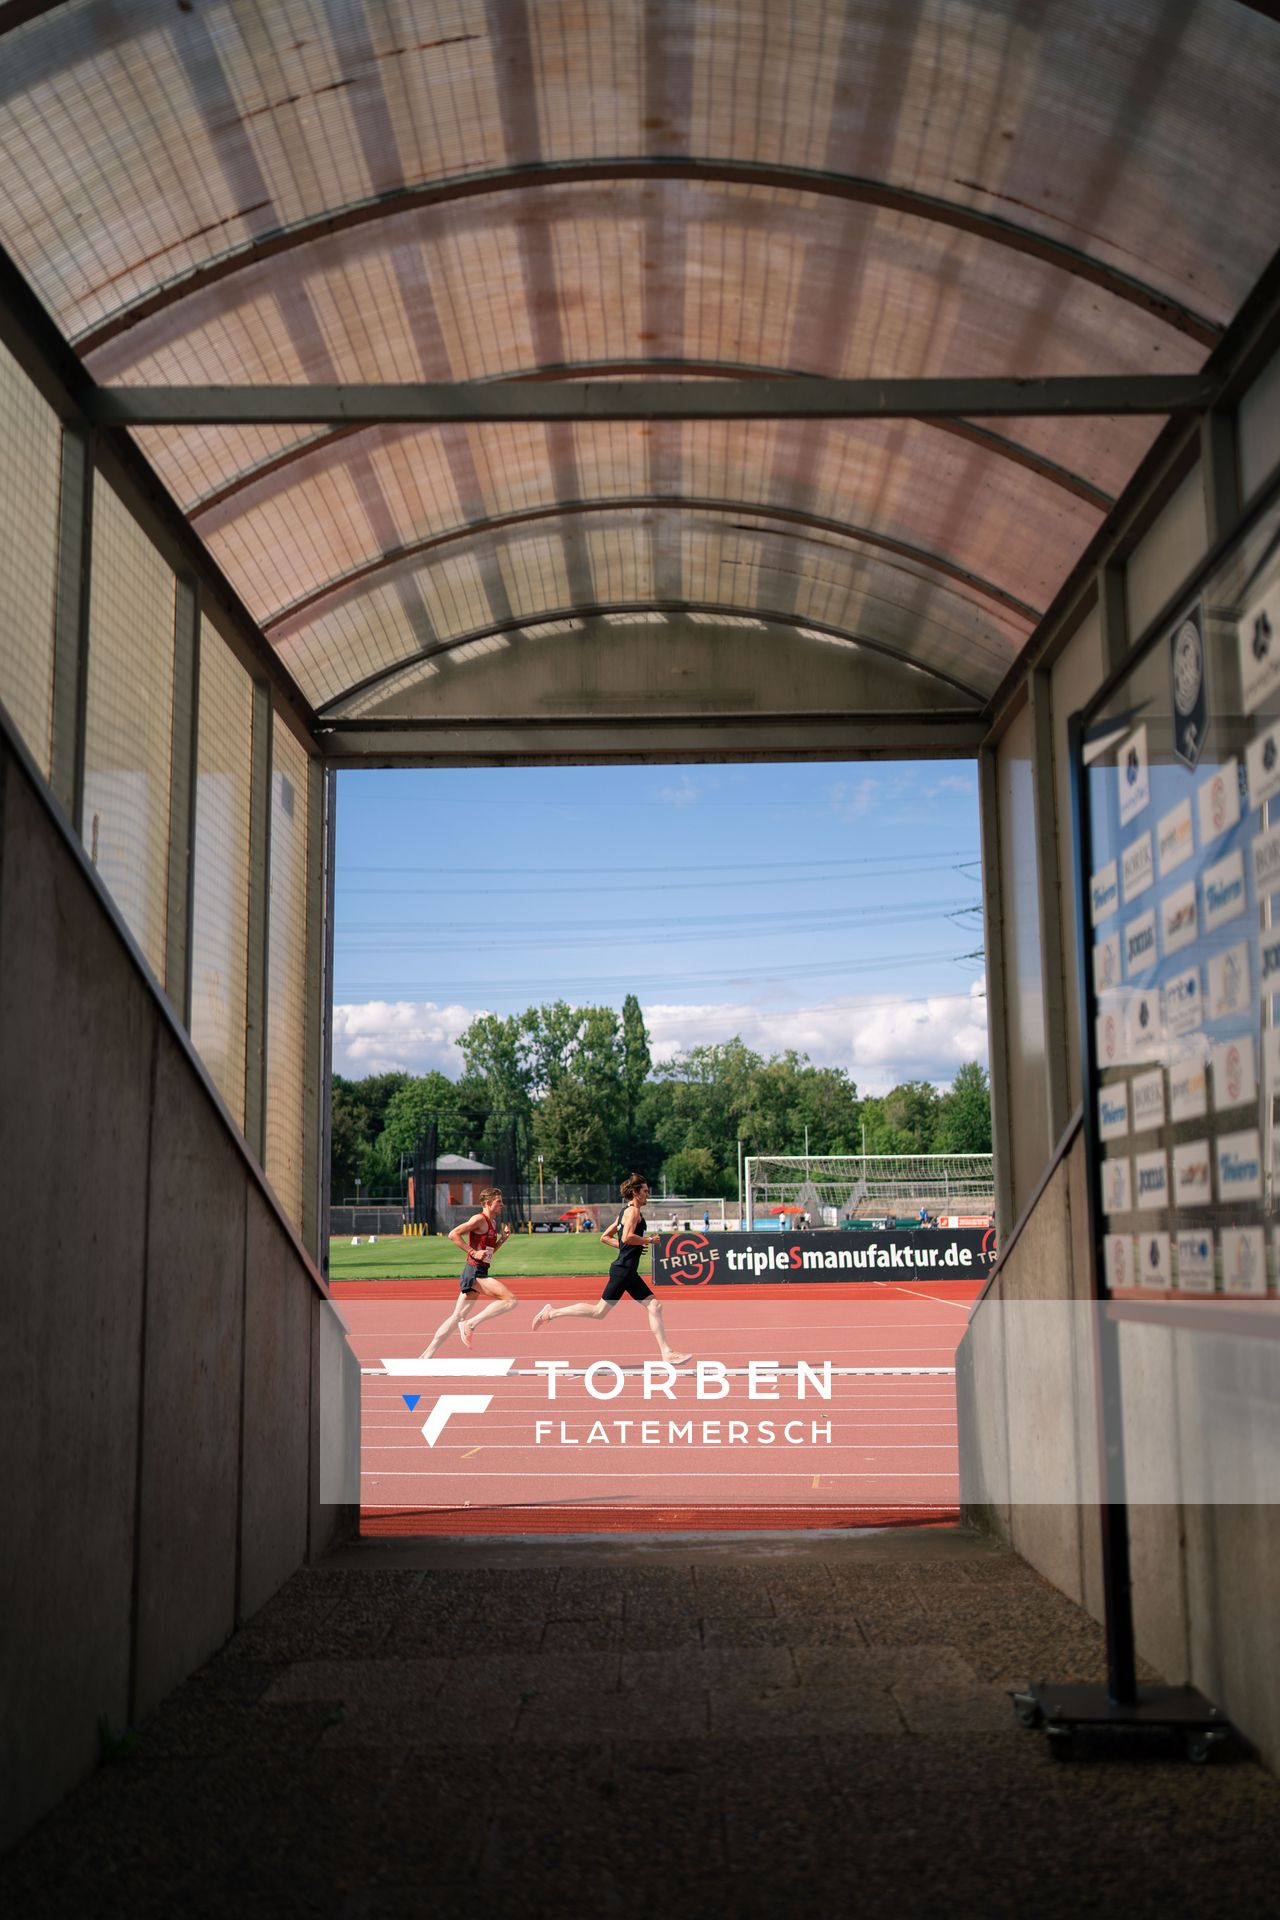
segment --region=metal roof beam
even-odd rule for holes
[[[84,398],[93,423],[103,428],[401,423],[482,425],[511,423],[936,418],[971,416],[1179,415],[1208,410],[1217,400],[1219,381],[1197,374],[847,380],[798,376],[779,380],[491,382],[153,388],[100,386]]]

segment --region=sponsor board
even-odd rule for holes
[[[1252,854],[1255,898],[1259,904],[1280,888],[1280,827],[1275,827],[1258,834],[1252,843]]]
[[[1160,1067],[1150,1072],[1136,1077],[1131,1082],[1132,1126],[1135,1135],[1164,1125],[1165,1115],[1164,1074]]]
[[[1101,1168],[1104,1212],[1108,1214],[1117,1213],[1129,1213],[1132,1209],[1131,1186],[1131,1163],[1127,1156],[1105,1158]]]
[[[1261,1296],[1267,1293],[1264,1232],[1262,1228],[1232,1228],[1223,1230],[1221,1238],[1223,1289],[1225,1294]]]
[[[1109,1140],[1125,1137],[1129,1130],[1129,1115],[1128,1082],[1118,1082],[1099,1089],[1099,1135],[1102,1140]]]
[[[1164,989],[1165,1019],[1168,1032],[1176,1036],[1184,1035],[1202,1026],[1204,1006],[1198,967],[1194,967],[1170,980]]]
[[[1201,782],[1197,790],[1200,842],[1204,847],[1235,826],[1240,816],[1239,771],[1237,759],[1233,756]]]
[[[1174,1198],[1179,1206],[1212,1203],[1212,1194],[1210,1145],[1207,1138],[1178,1145],[1173,1149],[1174,1183]]]
[[[1170,1118],[1175,1123],[1204,1117],[1207,1111],[1207,1074],[1205,1058],[1201,1052],[1188,1050],[1174,1056],[1169,1066],[1169,1098]]]
[[[1245,1200],[1260,1200],[1262,1196],[1262,1167],[1259,1134],[1256,1128],[1219,1136],[1216,1142],[1218,1200],[1223,1203]]]
[[[1234,1107],[1253,1104],[1257,1097],[1254,1042],[1252,1036],[1244,1036],[1214,1046],[1211,1053],[1214,1109],[1219,1113]]]
[[[1214,1021],[1240,1014],[1251,1008],[1249,949],[1243,942],[1223,952],[1211,956],[1208,963],[1208,1018]]]
[[[1164,1039],[1163,997],[1159,989],[1154,988],[1131,994],[1128,998],[1126,1020],[1126,1042],[1130,1058],[1139,1059],[1158,1051]]]
[[[1246,765],[1250,808],[1259,809],[1280,792],[1280,723],[1276,723],[1254,740],[1246,747]]]
[[[1280,684],[1280,581],[1276,581],[1256,600],[1247,607],[1237,629],[1243,711],[1250,715]]]
[[[1091,919],[1095,925],[1114,911],[1118,904],[1117,863],[1113,859],[1090,878]]]
[[[939,1278],[986,1274],[997,1256],[993,1229],[919,1229],[879,1231],[809,1230],[793,1237],[777,1232],[719,1234],[677,1233],[662,1237],[653,1248],[654,1285],[686,1287],[757,1282],[880,1280],[895,1273],[904,1278],[927,1273]]]
[[[1171,955],[1195,941],[1198,935],[1198,916],[1194,881],[1189,881],[1165,897],[1160,908],[1162,942],[1166,955]]]
[[[1169,1197],[1168,1163],[1165,1151],[1136,1155],[1134,1165],[1136,1180],[1136,1202],[1139,1210],[1159,1210],[1167,1206]]]
[[[1135,1284],[1134,1242],[1130,1235],[1105,1235],[1104,1240],[1104,1268],[1108,1291],[1122,1290]]]
[[[1194,848],[1191,803],[1188,796],[1158,821],[1156,831],[1160,878],[1166,877],[1193,856]]]
[[[1214,1234],[1212,1228],[1189,1226],[1178,1233],[1176,1246],[1178,1291],[1211,1295],[1215,1290]]]
[[[1130,978],[1149,970],[1157,960],[1157,942],[1155,912],[1150,908],[1146,913],[1126,923],[1124,927],[1126,976]]]
[[[1100,995],[1119,986],[1121,982],[1121,939],[1119,933],[1112,933],[1095,944],[1093,951],[1093,972],[1095,993]]]
[[[1125,903],[1129,902],[1152,885],[1154,881],[1153,835],[1148,830],[1123,851],[1123,888]]]
[[[1150,800],[1150,777],[1146,725],[1136,730],[1122,745],[1118,753],[1117,772],[1119,795],[1119,819],[1121,826],[1127,825],[1145,809]]]
[[[1172,1274],[1170,1248],[1170,1236],[1166,1233],[1144,1233],[1138,1237],[1138,1284],[1144,1289],[1166,1291],[1172,1288]]]
[[[1204,904],[1204,927],[1207,932],[1211,932],[1242,914],[1247,904],[1243,857],[1242,852],[1237,849],[1213,866],[1205,870],[1202,880]]]

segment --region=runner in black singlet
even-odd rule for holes
[[[627,1203],[621,1216],[601,1236],[601,1240],[617,1250],[599,1303],[582,1302],[559,1308],[543,1305],[534,1319],[533,1326],[561,1317],[605,1318],[624,1295],[645,1303],[648,1318],[663,1360],[674,1366],[686,1363],[692,1356],[671,1350],[666,1334],[662,1306],[638,1270],[642,1252],[660,1236],[647,1233],[642,1209],[650,1190],[642,1176],[632,1174],[622,1185],[621,1192]]]
[[[490,1275],[489,1264],[494,1254],[510,1236],[510,1228],[497,1228],[504,1204],[500,1189],[483,1188],[480,1193],[481,1211],[450,1231],[449,1238],[467,1255],[459,1285],[459,1296],[452,1312],[437,1330],[421,1359],[431,1359],[443,1341],[456,1326],[464,1347],[469,1347],[475,1328],[486,1319],[508,1312],[518,1305],[518,1300],[503,1283]],[[477,1292],[490,1296],[494,1302],[469,1318],[466,1312]]]

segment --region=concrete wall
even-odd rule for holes
[[[123,929],[20,751],[0,725],[0,1159],[12,1204],[0,1264],[0,1449],[6,1466],[0,1508],[0,1846],[7,1845],[97,1762],[100,1718],[118,1733],[142,1716],[260,1606],[299,1564],[351,1530],[351,1508],[321,1502],[320,1442],[339,1456],[327,1484],[349,1489],[352,1435],[319,1430],[318,1384],[326,1370],[349,1416],[360,1382],[320,1284]],[[65,1200],[56,1211],[20,1203],[56,1181]]]
[[[957,1362],[963,1503],[966,1517],[1007,1541],[1036,1568],[1098,1619],[1103,1613],[1090,1351],[1069,1303],[1091,1298],[1091,1273],[1082,1136],[1077,1132],[1002,1260],[961,1344]],[[1130,1506],[1134,1615],[1139,1652],[1173,1682],[1190,1681],[1222,1707],[1272,1768],[1280,1770],[1280,1666],[1275,1657],[1274,1595],[1280,1590],[1280,1509],[1276,1505],[1182,1504],[1172,1501]],[[1169,1457],[1185,1442],[1200,1443],[1206,1427],[1189,1375],[1202,1334],[1161,1333],[1123,1344],[1126,1450],[1136,1473],[1142,1474],[1144,1449]],[[1000,1311],[1004,1302],[1052,1302],[1032,1333],[1024,1317]],[[1036,1502],[1014,1498],[1020,1469],[1053,1497]]]

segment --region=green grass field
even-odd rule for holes
[[[361,1235],[361,1245],[352,1246],[349,1236],[330,1241],[330,1277],[335,1280],[390,1278],[456,1278],[462,1267],[462,1254],[447,1237],[413,1238],[381,1238],[372,1246]],[[493,1270],[497,1277],[537,1277],[545,1275],[605,1275],[613,1256],[610,1248],[602,1244],[596,1232],[577,1235],[516,1234],[495,1258]]]

